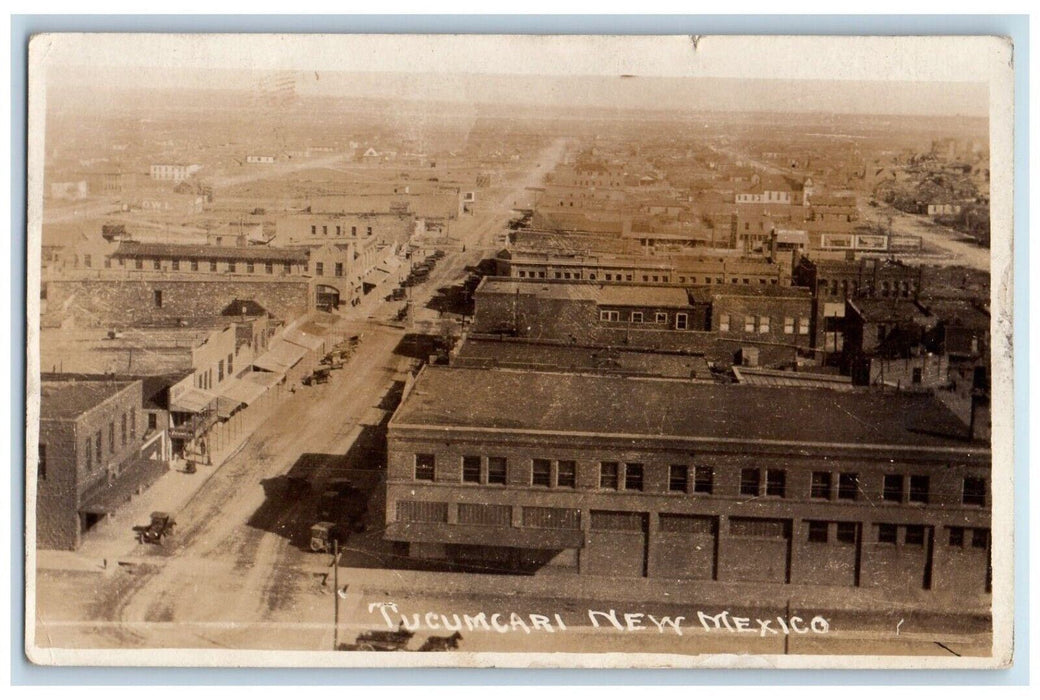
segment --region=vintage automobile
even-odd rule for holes
[[[312,385],[326,383],[329,381],[331,369],[327,367],[322,367],[320,366],[309,375],[302,380],[304,384],[309,386]]]
[[[151,515],[151,521],[149,525],[145,526],[135,526],[134,530],[137,534],[138,541],[142,544],[149,543],[155,543],[164,546],[173,532],[175,524],[173,517],[169,513],[161,512],[153,512]]]
[[[368,510],[368,497],[365,492],[357,488],[347,479],[329,481],[320,497],[317,515],[325,521],[331,521],[344,524],[351,530],[355,532],[363,532],[365,528],[365,520]]]
[[[336,524],[328,521],[323,521],[312,525],[310,532],[310,550],[313,552],[323,552],[328,553],[333,551],[333,541],[340,539],[338,528]]]

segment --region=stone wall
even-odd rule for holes
[[[313,305],[309,281],[297,279],[253,281],[245,279],[196,279],[181,275],[157,277],[153,279],[109,279],[53,280],[48,283],[48,315],[43,320],[43,326],[55,326],[71,320],[73,325],[81,327],[124,327],[182,320],[189,323],[194,319],[217,316],[233,299],[254,300],[279,319],[290,320],[303,314]]]

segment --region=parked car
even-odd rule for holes
[[[169,513],[159,511],[151,513],[151,522],[146,526],[136,526],[133,528],[137,535],[138,540],[141,544],[150,543],[154,543],[164,546],[174,531],[175,522],[173,518]]]

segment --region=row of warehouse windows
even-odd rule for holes
[[[168,263],[171,271],[181,271],[182,262],[187,263],[187,269],[193,272],[200,271],[200,261],[195,259],[184,261],[177,259],[167,259],[156,258],[151,260],[151,268],[155,270],[162,270],[164,262]],[[265,274],[274,274],[276,263],[272,261],[265,261],[261,263],[249,262],[242,263],[242,268],[248,273],[256,273],[258,267],[262,266]],[[215,259],[201,260],[201,265],[210,272],[217,272],[219,261]],[[225,261],[225,272],[237,272],[239,268],[239,261]],[[145,268],[146,259],[137,257],[134,261],[134,268],[141,271]],[[286,262],[281,264],[282,274],[291,274],[293,263]],[[120,260],[121,266],[124,261]]]
[[[743,320],[743,329],[745,333],[755,333],[766,334],[771,332],[772,326],[772,318],[768,316],[744,315]],[[783,334],[795,334],[797,323],[797,334],[802,335],[808,334],[810,329],[810,322],[808,317],[783,317]],[[728,313],[719,313],[719,331],[728,332],[740,327],[739,316],[732,316]]]
[[[328,236],[330,231],[330,225],[321,225],[321,231],[322,235]],[[335,236],[342,236],[344,228],[340,225],[335,225]],[[318,235],[318,225],[311,225],[311,235]],[[350,236],[356,236],[358,227],[356,226],[350,226]],[[370,237],[373,233],[373,226],[366,226],[366,235]]]
[[[628,282],[639,281],[646,283],[671,283],[671,275],[659,274],[603,273],[604,281]],[[583,272],[555,271],[517,269],[518,278],[544,279],[548,278],[568,280],[580,280],[585,279]],[[775,278],[757,277],[731,277],[728,283],[750,285],[756,282],[760,285],[777,285],[779,281]],[[721,276],[704,276],[702,281],[705,285],[726,283],[726,278]],[[691,275],[679,275],[676,280],[681,284],[698,284],[699,277]],[[597,273],[589,272],[587,279],[597,281]]]
[[[771,332],[772,320],[771,316],[762,316],[748,315],[743,318],[744,332],[765,334]],[[810,326],[809,317],[783,317],[783,334],[794,334],[797,326],[797,334],[804,335],[809,333]],[[734,328],[739,327],[739,323],[734,323],[736,318],[727,313],[721,313],[719,317],[719,331],[728,332]],[[604,310],[600,310],[600,320],[604,322],[621,322],[621,312],[614,310]],[[634,311],[629,314],[628,322],[638,324],[649,322],[650,314],[639,311]],[[688,313],[675,313],[675,327],[680,330],[688,328]],[[669,325],[669,314],[666,312],[653,312],[653,323]]]
[[[520,522],[523,527],[576,530],[581,528],[581,509],[534,506],[516,506],[521,509]],[[805,520],[805,540],[812,544],[855,545],[860,537],[861,523],[850,521]],[[791,537],[791,520],[742,517],[729,517],[729,534],[733,536],[768,539],[786,539]],[[457,524],[509,527],[513,525],[513,505],[460,503],[457,512]],[[716,535],[718,530],[717,516],[659,513],[660,532]],[[403,500],[396,503],[396,518],[398,522],[417,523],[421,522],[448,523],[449,503]],[[874,527],[874,543],[924,547],[928,530],[925,525],[876,523]],[[638,531],[645,528],[645,513],[592,510],[590,514],[590,527],[594,530]],[[986,528],[968,528],[956,526],[946,528],[948,547],[986,549],[990,542],[990,530]]]
[[[858,472],[812,471],[809,498],[820,500],[857,500],[862,492]],[[881,497],[883,501],[926,505],[931,501],[930,477],[923,475],[884,474]],[[738,493],[742,496],[787,498],[787,469],[742,468]],[[551,488],[576,488],[577,462],[573,460],[556,460],[536,458],[531,460],[531,474],[530,485]],[[669,465],[668,492],[713,494],[715,490],[715,470],[710,466]],[[644,491],[644,464],[608,461],[599,463],[599,488],[607,490]],[[505,457],[462,456],[462,483],[501,485],[507,484],[508,463]],[[984,507],[986,503],[986,481],[983,477],[965,476],[960,501],[965,505]],[[436,457],[432,454],[415,454],[414,479],[422,481],[434,481],[436,472]]]
[[[834,296],[855,296],[859,291],[859,283],[855,280],[819,279],[817,283],[819,293]],[[911,280],[896,280],[890,281],[884,280],[877,284],[876,294],[882,297],[898,297],[909,298],[912,292],[916,292],[916,283]],[[865,284],[864,293],[870,294],[871,290],[870,286]]]
[[[674,313],[674,327],[678,330],[686,330],[689,326],[688,313]],[[604,310],[600,310],[600,320],[606,322],[620,322],[621,319],[620,312],[616,310]],[[654,312],[654,323],[666,325],[670,325],[670,318],[668,312]],[[644,312],[631,312],[628,320],[632,323],[644,323]]]

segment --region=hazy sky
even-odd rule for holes
[[[533,105],[711,110],[802,111],[987,116],[989,82],[1008,58],[1008,48],[1001,40],[985,37],[702,37],[695,48],[688,36],[634,37],[303,35],[48,35],[32,45],[32,58],[53,85],[192,88],[253,88],[262,72],[279,69],[294,76],[297,93],[482,102],[520,102]]]

